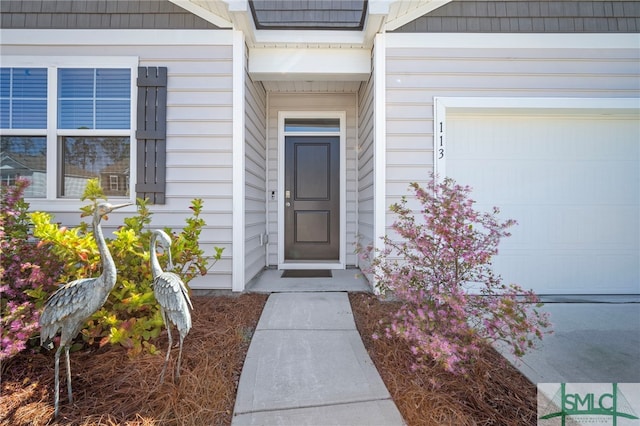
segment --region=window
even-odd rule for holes
[[[13,185],[18,177],[30,180],[31,184],[25,193],[26,197],[40,198],[46,196],[46,164],[47,100],[47,68],[0,68],[0,129],[10,129],[14,135],[5,135],[3,130],[0,140],[0,159],[1,185]]]
[[[301,118],[287,118],[285,121],[285,132],[304,132],[323,133],[340,132],[340,120],[332,118],[319,118],[315,119]]]
[[[124,65],[90,67],[60,63],[37,68],[0,68],[0,117],[2,184],[7,184],[20,177],[30,180],[31,184],[25,196],[35,198],[81,198],[88,179],[98,178],[107,197],[129,197],[132,126],[131,120],[133,59],[127,58]]]

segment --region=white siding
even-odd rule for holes
[[[356,93],[332,93],[327,94],[309,93],[275,93],[269,93],[268,118],[268,180],[267,189],[268,193],[278,190],[278,111],[346,111],[347,122],[346,137],[346,186],[346,209],[347,213],[346,224],[346,265],[356,265],[356,259],[354,251],[356,239],[356,202],[357,184],[356,180],[357,172],[357,146]],[[268,259],[269,265],[278,265],[277,251],[278,227],[277,201],[268,201],[268,230],[269,236]]]
[[[245,67],[245,137],[246,141],[245,154],[245,264],[245,282],[248,282],[266,266],[266,251],[263,238],[266,233],[266,181],[267,177],[266,166],[266,94],[262,83],[252,81]]]
[[[437,47],[418,47],[402,48],[398,38],[389,35],[386,65],[387,135],[387,193],[386,206],[392,204],[408,193],[409,183],[413,181],[425,182],[433,168],[433,100],[435,96],[460,97],[637,97],[640,89],[638,64],[639,54],[637,49],[593,48],[551,48],[485,47],[464,48],[456,45]],[[504,45],[513,45],[510,35],[504,34]],[[393,217],[388,213],[387,226],[392,223]],[[475,35],[469,35],[470,44]]]
[[[150,206],[154,216],[151,226],[161,228],[167,226],[177,231],[185,225],[185,219],[191,212],[189,205],[193,198],[202,198],[204,202],[203,218],[207,224],[199,239],[206,255],[214,255],[214,246],[225,247],[223,257],[209,272],[207,276],[191,281],[194,288],[231,288],[232,190],[232,46],[216,43],[216,36],[227,32],[211,32],[211,45],[205,43],[172,45],[144,44],[123,46],[101,41],[100,45],[86,44],[57,46],[3,45],[2,55],[28,55],[37,63],[37,56],[71,56],[92,58],[101,55],[139,57],[139,66],[164,66],[168,67],[167,126],[167,171],[166,204]],[[53,202],[50,209],[55,215],[55,220],[67,226],[76,226],[80,221],[78,207],[84,203],[67,201]],[[132,213],[114,213],[104,227],[107,233],[122,225],[124,216]],[[132,188],[136,175],[132,170]]]

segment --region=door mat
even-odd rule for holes
[[[327,269],[328,270],[284,270],[281,276],[283,278],[331,278],[332,274],[331,270]]]

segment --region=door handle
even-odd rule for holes
[[[286,207],[290,207],[291,205],[291,203],[290,202],[286,202],[285,205]]]

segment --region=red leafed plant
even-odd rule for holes
[[[421,207],[416,213],[410,208],[406,197],[390,207],[397,216],[392,228],[396,235],[384,237],[384,249],[375,253],[370,247],[362,253],[370,264],[369,273],[373,275],[377,288],[382,292],[391,292],[403,303],[385,327],[387,337],[398,336],[407,340],[415,357],[414,368],[419,368],[425,361],[434,360],[451,373],[465,373],[469,364],[479,353],[481,343],[499,341],[507,344],[515,356],[521,356],[541,339],[550,326],[547,314],[537,310],[541,305],[533,291],[525,290],[516,284],[504,284],[501,277],[493,272],[490,259],[497,254],[500,239],[510,235],[508,229],[517,223],[513,220],[499,221],[497,207],[491,212],[478,212],[473,207],[474,201],[470,198],[471,188],[457,184],[450,178],[439,180],[434,176],[424,189],[416,183],[410,184]]]

